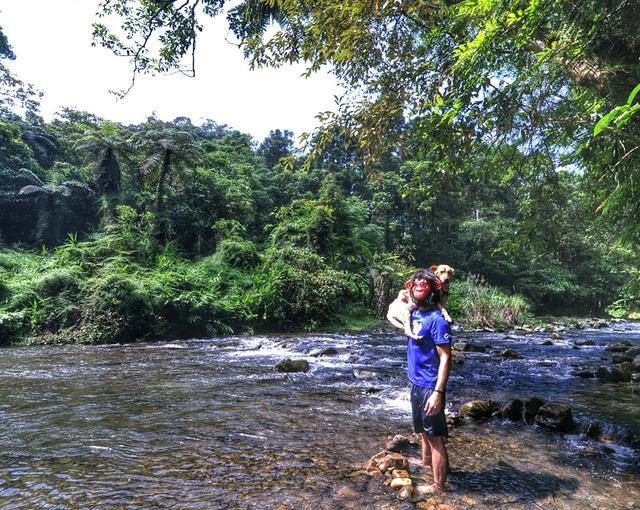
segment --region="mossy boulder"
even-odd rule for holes
[[[275,368],[277,371],[290,373],[299,372],[307,372],[310,367],[309,362],[303,359],[293,360],[289,358],[282,360],[275,365]]]
[[[499,408],[498,404],[492,401],[478,400],[473,400],[464,403],[460,408],[459,414],[462,418],[466,416],[478,420],[485,419],[491,417]]]

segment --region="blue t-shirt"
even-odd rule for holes
[[[411,382],[419,386],[430,388],[434,388],[437,382],[440,360],[435,347],[436,344],[450,344],[452,340],[449,323],[445,320],[441,311],[437,308],[428,311],[414,310],[411,317],[414,333],[422,337],[419,341],[408,336],[407,360],[408,364],[408,376]]]

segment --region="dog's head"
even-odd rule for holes
[[[447,290],[453,278],[455,270],[451,266],[444,264],[439,265],[435,265],[431,267],[437,277],[443,284]]]

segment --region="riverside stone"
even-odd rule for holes
[[[515,421],[522,419],[524,406],[523,402],[519,399],[515,399],[505,405],[501,408],[500,413],[502,418],[509,419]]]
[[[593,371],[589,370],[577,370],[571,372],[571,375],[582,378],[594,378],[596,375]]]
[[[395,478],[409,478],[409,474],[407,470],[396,469],[392,469],[392,477]]]
[[[381,471],[387,471],[395,469],[408,470],[409,465],[406,457],[398,453],[390,453],[384,457],[383,461],[385,469],[380,468]]]
[[[635,345],[637,346],[630,347],[626,352],[625,350],[624,355],[633,359],[640,355],[640,345]]]
[[[640,354],[633,359],[632,364],[633,364],[636,371],[640,370]]]
[[[600,423],[596,422],[590,422],[585,431],[585,435],[591,439],[596,440],[600,440],[602,433],[602,427]]]
[[[608,372],[605,378],[605,381],[614,383],[623,382],[629,382],[631,379],[631,373],[623,370],[616,366],[611,368]]]
[[[372,379],[385,377],[389,377],[394,375],[394,373],[388,369],[379,369],[375,368],[371,369],[357,369],[357,368],[352,371],[355,378],[362,379]]]
[[[406,437],[401,435],[396,435],[386,442],[386,450],[392,452],[399,453],[403,451],[408,448],[409,448],[410,444],[410,440]]]
[[[595,345],[595,342],[593,340],[589,339],[579,339],[574,342],[574,345],[581,346],[591,346]]]
[[[535,417],[540,407],[545,404],[545,401],[539,398],[534,396],[524,402],[525,414],[525,420],[528,422],[532,421]]]
[[[513,349],[504,349],[500,354],[501,358],[514,359],[522,359],[523,357],[522,355]]]
[[[407,486],[411,486],[412,482],[410,478],[393,478],[390,485],[392,489],[398,489]]]
[[[631,345],[631,343],[627,341],[620,341],[609,344],[605,349],[606,351],[615,352],[624,352],[628,350]]]
[[[310,355],[314,357],[331,356],[338,354],[338,352],[335,348],[331,347],[329,347],[324,349],[311,352]]]
[[[407,501],[412,499],[414,495],[414,489],[412,485],[408,485],[401,488],[398,494],[399,499]]]
[[[453,349],[464,352],[486,352],[486,348],[484,345],[469,343],[471,342],[458,341],[453,345]]]
[[[535,422],[546,427],[563,432],[569,432],[573,426],[572,410],[567,405],[560,403],[546,403],[539,408],[535,416]]]
[[[298,360],[293,360],[289,358],[282,360],[275,365],[275,370],[282,372],[307,372],[309,369],[309,365],[308,361],[300,359]]]
[[[614,353],[611,357],[611,361],[615,364],[621,364],[619,363],[629,362],[633,361],[633,358],[628,357],[624,354],[618,353]]]
[[[459,414],[461,417],[468,416],[474,419],[482,419],[489,418],[494,412],[498,410],[498,404],[492,401],[476,400],[466,402],[460,407]]]

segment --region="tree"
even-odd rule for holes
[[[121,190],[121,171],[118,156],[127,159],[129,154],[129,143],[118,125],[110,122],[103,122],[98,129],[87,129],[82,136],[75,141],[73,149],[83,153],[87,153],[94,161],[92,169],[94,189],[104,198],[104,221],[110,223],[114,221],[116,213],[116,208],[118,201],[117,197]]]
[[[402,126],[407,118],[425,138],[435,129],[447,130],[449,140],[460,140],[472,147],[482,143],[511,144],[536,162],[527,178],[533,180],[555,166],[570,164],[583,168],[596,186],[594,208],[611,217],[620,232],[627,232],[634,241],[640,240],[640,228],[635,228],[638,209],[627,204],[640,202],[636,197],[640,151],[636,151],[639,125],[637,117],[622,131],[608,129],[595,142],[591,133],[596,118],[625,102],[638,82],[638,25],[640,21],[640,0],[545,2],[537,0],[438,0],[373,2],[362,0],[313,2],[302,0],[247,0],[227,14],[230,25],[252,66],[276,66],[304,60],[310,73],[328,64],[349,93],[338,101],[338,114],[322,114],[323,126],[304,139],[313,146],[312,159],[338,137],[356,146],[370,162],[393,146],[409,151]],[[125,21],[121,38],[99,24],[95,26],[96,41],[132,58],[136,72],[163,71],[180,66],[181,58],[193,51],[202,15],[218,15],[225,0],[202,0],[202,12],[198,0],[159,3],[115,0],[103,2],[101,15],[121,14]],[[151,41],[160,36],[157,56],[150,58]],[[275,33],[264,30],[272,21],[278,25]]]
[[[264,158],[266,166],[271,169],[282,160],[281,159],[291,155],[294,147],[293,132],[286,130],[282,131],[278,129],[270,131],[269,136],[264,139],[257,152]]]
[[[34,120],[38,118],[39,106],[39,99],[42,94],[34,89],[32,85],[24,82],[12,74],[3,61],[8,60],[14,60],[16,56],[12,49],[6,36],[0,25],[0,118],[5,118],[16,119],[18,111],[22,110],[29,120]]]
[[[148,175],[156,175],[155,209],[158,232],[161,240],[165,241],[168,235],[166,221],[164,217],[165,199],[165,189],[174,169],[184,165],[195,166],[204,155],[204,151],[193,135],[188,132],[169,127],[150,119],[142,131],[135,133],[131,139],[132,148],[141,152],[146,157],[142,167],[144,172]]]

